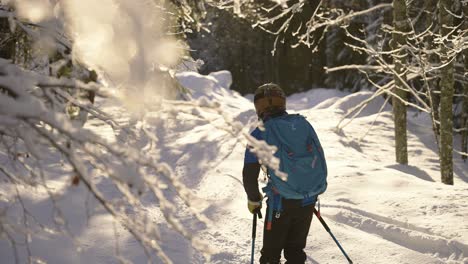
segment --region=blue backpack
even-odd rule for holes
[[[278,149],[274,156],[280,159],[280,171],[288,175],[286,182],[275,174],[274,170],[268,169],[269,179],[267,186],[263,189],[269,199],[270,204],[277,213],[281,211],[281,197],[288,199],[303,199],[303,205],[307,205],[307,201],[314,203],[317,196],[325,191],[327,187],[327,168],[324,153],[317,135],[310,123],[302,116],[298,114],[292,115],[284,115],[267,120],[264,125],[263,138],[269,145],[275,145]]]

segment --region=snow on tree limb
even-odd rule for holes
[[[5,146],[0,153],[0,157],[8,156],[10,164],[0,167],[0,178],[5,179],[12,188],[21,189],[13,198],[19,202],[24,192],[23,187],[34,186],[46,192],[54,210],[54,224],[58,225],[57,233],[75,240],[73,232],[68,231],[68,220],[61,211],[56,199],[62,195],[48,187],[50,179],[56,175],[45,166],[52,159],[58,159],[62,164],[62,181],[66,184],[67,178],[71,178],[71,187],[83,185],[105,211],[115,219],[119,226],[124,226],[140,244],[151,262],[155,252],[160,260],[166,263],[173,263],[160,244],[161,240],[151,222],[146,221],[149,217],[142,203],[142,194],[151,195],[159,204],[166,224],[186,238],[199,252],[208,256],[216,252],[181,222],[177,213],[177,208],[187,206],[195,222],[206,225],[210,221],[202,213],[208,204],[198,198],[179,180],[168,164],[161,162],[158,155],[144,155],[139,149],[125,141],[111,142],[73,120],[65,110],[71,105],[78,108],[96,121],[110,125],[114,130],[128,134],[133,132],[131,128],[122,126],[116,116],[108,113],[76,94],[94,93],[101,98],[118,101],[116,94],[103,85],[95,83],[85,83],[75,78],[56,78],[40,73],[26,70],[0,58],[0,145]],[[118,191],[116,198],[102,192],[95,183],[103,174]],[[33,38],[40,34],[32,27],[44,29],[41,25],[22,22],[15,18],[13,22]],[[1,225],[7,234],[15,232],[10,228],[14,224],[8,217],[0,215]],[[9,236],[18,263],[19,259],[16,245],[22,242],[13,236]],[[26,236],[34,236],[34,231],[25,225],[19,227]],[[127,215],[124,209],[130,207],[134,208],[136,216]],[[34,223],[40,232],[45,232],[51,228]],[[30,217],[23,213],[22,218],[25,222]],[[166,191],[172,191],[175,195],[167,196]],[[75,241],[77,248],[80,248],[79,241]],[[28,254],[29,259],[36,257]],[[72,45],[65,44],[71,49]]]

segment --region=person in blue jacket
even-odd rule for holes
[[[304,251],[313,213],[313,209],[316,201],[316,196],[313,201],[304,206],[303,200],[287,199],[282,198],[282,209],[281,213],[275,213],[270,226],[267,223],[267,219],[265,216],[265,221],[263,239],[263,246],[261,251],[260,264],[279,264],[282,252],[284,249],[284,256],[288,264],[301,264],[305,263],[307,257]],[[284,91],[276,84],[269,83],[261,86],[255,91],[254,102],[258,117],[265,122],[269,119],[289,114],[286,111],[286,97]],[[252,214],[262,207],[263,196],[259,190],[258,179],[261,167],[258,159],[255,154],[251,152],[248,145],[245,152],[243,172],[243,185],[248,198],[248,209]],[[255,139],[262,140],[262,133],[258,127],[251,134]],[[267,207],[267,216],[269,211],[274,209]]]

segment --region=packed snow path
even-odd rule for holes
[[[409,166],[398,165],[394,162],[393,123],[389,105],[378,114],[384,100],[376,100],[359,114],[355,120],[339,131],[335,129],[345,112],[362,100],[371,97],[371,92],[362,92],[350,95],[332,90],[319,89],[289,97],[287,104],[290,113],[299,113],[307,117],[318,133],[326,154],[329,172],[327,192],[321,196],[321,212],[334,234],[355,263],[401,263],[416,264],[439,263],[468,263],[468,166],[455,156],[455,186],[447,186],[440,183],[439,163],[429,121],[423,114],[409,113]],[[156,149],[186,185],[209,205],[204,212],[212,222],[207,226],[197,225],[181,204],[173,205],[181,208],[179,215],[196,234],[220,251],[208,262],[213,263],[248,263],[250,259],[252,218],[246,207],[246,198],[242,184],[242,170],[245,141],[241,135],[232,135],[231,121],[240,121],[246,131],[254,129],[256,121],[252,101],[226,89],[230,84],[222,73],[205,77],[194,73],[178,75],[183,84],[191,90],[196,103],[168,102],[146,114],[144,121],[132,122],[120,107],[110,102],[98,102],[115,116],[122,116],[121,124],[136,131],[143,126],[159,140],[155,147],[136,133],[136,144],[149,153]],[[79,236],[84,242],[79,253],[74,251],[73,245],[64,244],[61,249],[58,242],[50,241],[49,246],[33,244],[38,249],[53,250],[42,257],[52,263],[115,263],[115,248],[113,224],[110,217],[92,216],[87,227]],[[188,242],[175,232],[167,228],[157,204],[148,203],[146,208],[161,231],[164,249],[175,263],[208,263],[201,254],[193,250]],[[307,246],[308,263],[347,263],[345,259],[329,235],[314,216]],[[136,242],[120,228],[119,242],[120,252],[133,263],[145,263],[146,257]],[[95,120],[90,120],[86,126],[111,140],[122,140],[122,134]],[[261,248],[263,221],[258,221],[256,255],[258,259]],[[1,243],[1,254],[8,257],[6,263],[13,263],[12,252]],[[216,101],[215,108],[205,106]],[[375,125],[368,131],[373,121]]]
[[[467,165],[457,161],[455,167],[456,187],[440,184],[438,159],[430,125],[422,116],[410,115],[409,147],[410,165],[406,166],[394,164],[393,125],[391,113],[388,105],[381,114],[377,114],[384,100],[377,100],[369,106],[351,123],[338,133],[336,127],[344,113],[362,100],[371,96],[370,91],[349,95],[331,90],[319,90],[289,97],[288,102],[290,111],[305,115],[317,130],[326,152],[329,170],[329,189],[322,197],[322,213],[336,236],[356,263],[448,263],[468,263],[468,206]],[[246,142],[230,134],[226,118],[209,110],[190,105],[178,105],[176,113],[171,107],[167,112],[163,109],[149,118],[161,143],[161,148],[165,158],[188,186],[196,191],[197,195],[211,203],[207,213],[213,223],[202,236],[222,252],[211,260],[217,263],[247,263],[250,255],[252,215],[246,210],[246,198],[243,190],[241,173]],[[224,114],[252,129],[255,123],[255,115],[252,102],[214,84],[198,83],[208,81],[194,74],[181,77],[189,88],[192,84],[194,96],[206,96],[218,103]],[[311,263],[346,263],[345,259],[319,222],[314,219],[308,241],[307,252]],[[261,242],[263,223],[259,221],[257,238]],[[180,242],[176,240],[167,246],[176,252]],[[363,139],[370,125],[379,116],[370,132]],[[202,259],[192,258],[192,263],[204,263]],[[257,257],[262,243],[257,242]],[[175,258],[175,263],[183,263],[182,259]]]

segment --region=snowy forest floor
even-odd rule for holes
[[[440,184],[440,171],[436,144],[428,117],[414,112],[409,112],[408,135],[409,165],[397,165],[394,160],[394,137],[392,115],[388,104],[379,115],[383,100],[375,100],[355,119],[340,131],[335,128],[347,110],[371,96],[371,91],[349,94],[334,90],[317,89],[304,93],[290,96],[287,101],[289,112],[302,114],[312,123],[320,138],[327,158],[329,175],[327,192],[320,197],[322,214],[333,232],[355,263],[402,263],[415,264],[438,263],[468,263],[468,163],[463,163],[457,154],[454,158],[454,187]],[[210,206],[203,212],[212,222],[206,226],[195,222],[182,203],[173,205],[180,208],[178,214],[194,233],[219,251],[209,263],[248,263],[250,259],[252,216],[247,209],[241,174],[245,145],[242,135],[232,135],[230,128],[230,119],[241,122],[247,132],[252,130],[257,121],[251,100],[227,89],[222,75],[202,76],[195,73],[181,73],[178,79],[192,91],[194,100],[204,96],[219,104],[220,112],[215,109],[178,101],[164,103],[161,107],[147,112],[143,121],[133,121],[120,105],[110,101],[101,100],[96,103],[121,121],[121,125],[135,132],[131,140],[102,122],[91,118],[85,126],[111,141],[126,140],[131,144],[136,144],[149,155],[158,152],[187,186]],[[146,257],[136,241],[99,208],[93,208],[95,203],[83,186],[70,186],[69,175],[58,175],[49,184],[59,196],[58,204],[63,210],[69,228],[79,245],[67,237],[40,232],[31,242],[31,253],[50,263],[116,263],[118,254],[135,263],[146,263]],[[161,232],[160,243],[174,263],[208,263],[203,255],[193,250],[189,242],[167,226],[156,201],[143,198],[148,213]],[[308,263],[347,263],[331,238],[314,217],[307,245]],[[31,190],[27,197],[23,197],[26,207],[37,214],[38,221],[46,223],[53,221],[52,206],[44,190]],[[14,263],[14,252],[6,240],[0,240],[0,263]],[[257,231],[256,257],[258,257],[261,247],[263,223],[259,221]],[[154,146],[139,131],[143,127],[159,139]],[[103,175],[99,186],[102,192],[113,193],[113,189],[107,187],[108,178]],[[0,189],[0,202],[14,191],[4,184]],[[26,248],[19,243],[18,247],[21,263],[25,262]],[[60,158],[51,158],[50,170],[60,166]],[[20,209],[12,205],[8,212],[13,219]],[[166,196],[174,195],[167,189]]]

